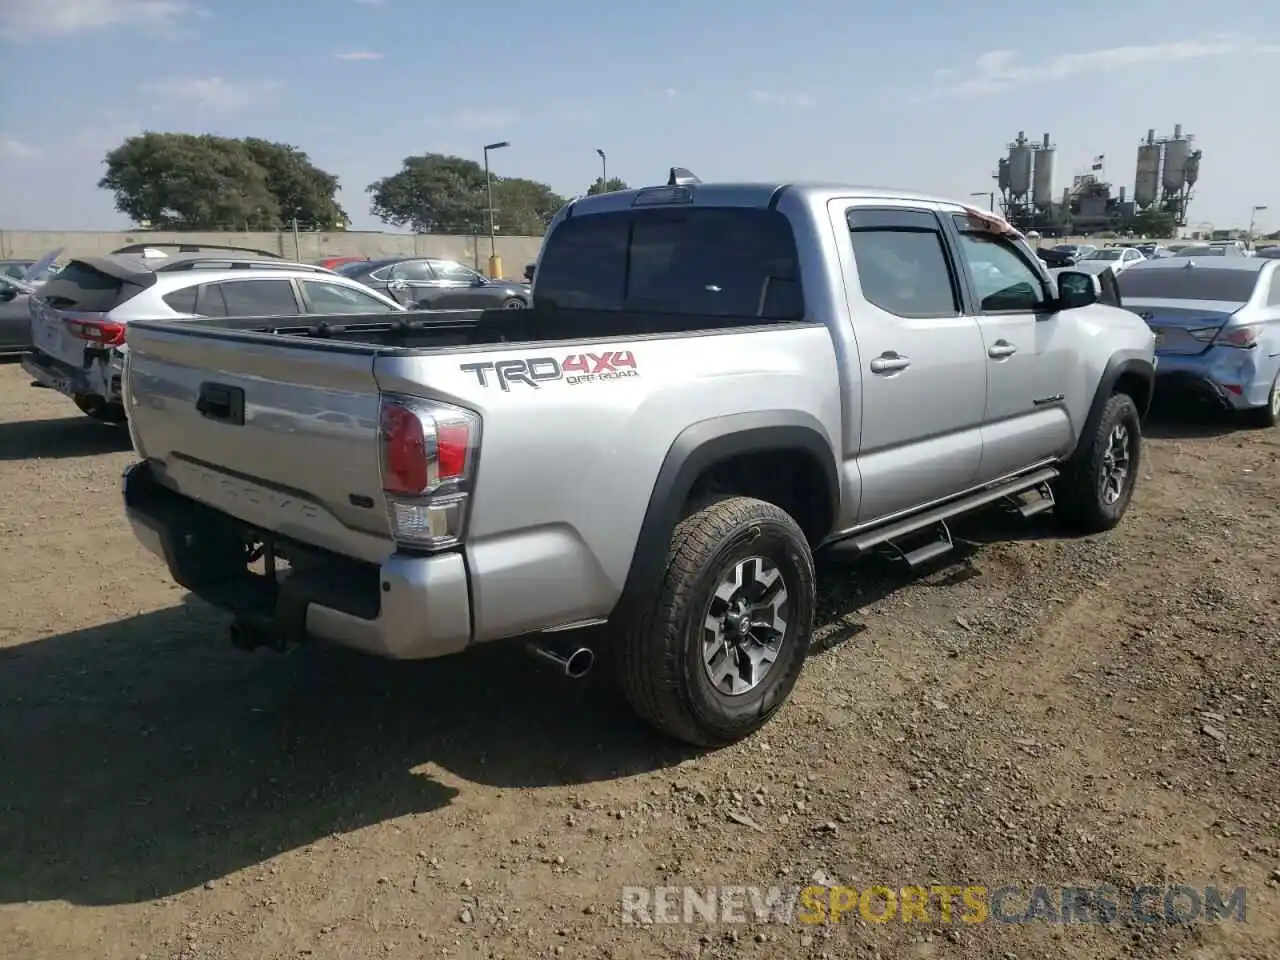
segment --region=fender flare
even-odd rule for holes
[[[832,524],[839,515],[840,485],[834,448],[819,420],[801,411],[774,410],[749,412],[715,417],[692,424],[679,433],[670,446],[655,480],[633,553],[625,584],[613,612],[631,608],[655,589],[661,577],[673,530],[681,519],[681,511],[696,481],[714,464],[745,454],[792,451],[811,456],[822,468]]]
[[[1106,403],[1115,392],[1116,385],[1122,376],[1129,374],[1137,375],[1147,384],[1148,388],[1145,401],[1137,403],[1140,420],[1146,421],[1154,391],[1155,365],[1145,354],[1124,352],[1114,355],[1108,361],[1099,380],[1090,408],[1078,437],[1076,447],[1096,430]]]

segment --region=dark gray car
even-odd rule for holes
[[[490,279],[455,261],[437,258],[386,258],[343,264],[336,271],[341,274],[395,299],[406,306],[419,309],[524,309],[530,307],[531,289],[527,283]]]

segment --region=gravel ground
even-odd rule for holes
[[[1280,430],[1244,431],[1184,409],[1152,422],[1140,489],[1126,522],[1109,536],[1057,540],[1049,522],[984,519],[963,525],[964,547],[938,568],[913,577],[879,562],[823,562],[820,640],[789,705],[763,733],[731,749],[699,756],[656,740],[598,687],[543,675],[504,647],[436,663],[394,665],[329,651],[241,654],[227,644],[223,617],[184,595],[133,541],[118,507],[118,476],[130,457],[123,433],[90,422],[9,366],[0,368],[0,570],[6,615],[0,627],[0,957],[103,958],[672,957],[1276,958],[1280,949]],[[854,911],[837,924],[621,924],[620,893],[625,885],[866,885],[1114,885],[1122,897],[1141,884],[1246,887],[1247,921],[1184,925],[943,923],[867,923]]]

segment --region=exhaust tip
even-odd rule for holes
[[[580,679],[590,672],[594,664],[594,652],[588,648],[580,648],[572,653],[566,660],[565,669],[566,676],[572,679]]]

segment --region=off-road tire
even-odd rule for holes
[[[1280,378],[1280,373],[1272,385],[1266,402],[1263,406],[1242,411],[1240,415],[1241,420],[1247,425],[1262,428],[1274,427],[1280,424]]]
[[[1116,393],[1107,400],[1097,424],[1091,434],[1082,438],[1080,444],[1053,485],[1056,505],[1054,513],[1059,523],[1072,532],[1083,534],[1100,533],[1114,528],[1122,519],[1130,502],[1142,464],[1143,448],[1139,413],[1133,399],[1126,394]],[[1120,424],[1129,431],[1130,459],[1128,473],[1118,500],[1111,504],[1105,503],[1102,493],[1104,461],[1113,431]]]
[[[617,638],[615,667],[619,685],[629,705],[642,720],[665,734],[699,747],[719,747],[741,740],[766,724],[787,699],[803,667],[811,637],[816,605],[814,563],[809,545],[799,526],[785,511],[765,501],[743,497],[725,497],[710,502],[686,516],[675,528],[663,573],[653,600]],[[789,595],[789,617],[777,660],[755,689],[730,698],[713,687],[703,666],[701,626],[716,585],[737,562],[749,556],[762,556],[779,569]]]

